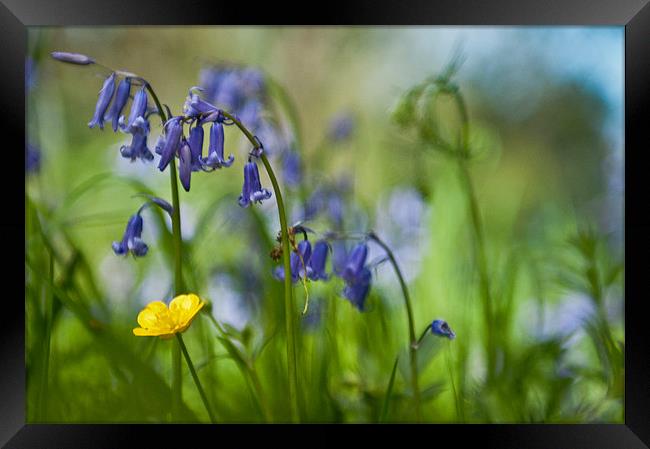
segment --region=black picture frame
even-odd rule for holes
[[[238,3],[197,0],[181,2],[142,0],[136,2],[87,0],[0,0],[1,49],[0,124],[5,145],[1,196],[0,233],[5,261],[0,336],[0,443],[12,448],[37,447],[125,447],[154,439],[164,446],[195,441],[202,437],[214,438],[214,444],[223,444],[222,435],[236,433],[240,442],[281,432],[294,433],[295,442],[309,444],[316,439],[322,443],[339,441],[338,435],[317,425],[287,426],[260,426],[252,433],[247,426],[184,425],[180,427],[160,425],[49,425],[25,424],[24,305],[18,281],[21,263],[13,263],[13,255],[21,253],[18,235],[24,235],[24,201],[17,192],[22,172],[18,162],[19,148],[25,144],[25,99],[24,72],[28,26],[103,25],[261,24],[273,21],[279,24],[394,25],[616,25],[625,27],[625,261],[626,268],[625,309],[625,424],[525,425],[492,425],[350,426],[334,426],[367,437],[383,438],[389,434],[419,435],[431,444],[452,444],[462,447],[471,440],[486,448],[648,448],[650,443],[650,340],[646,316],[643,311],[647,259],[643,254],[650,254],[650,216],[644,200],[644,177],[646,169],[641,156],[648,151],[645,131],[650,101],[650,7],[647,0],[514,0],[486,1],[478,0],[410,1],[399,5],[386,1],[330,2],[312,5],[309,9],[271,3],[237,7]]]

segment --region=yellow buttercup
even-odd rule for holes
[[[150,303],[138,314],[137,321],[140,326],[132,330],[135,336],[158,336],[164,339],[170,338],[175,334],[185,331],[189,326],[196,315],[206,303],[195,294],[190,294],[178,295],[170,302],[169,307],[162,301],[155,301]]]

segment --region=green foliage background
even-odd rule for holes
[[[36,62],[36,82],[28,97],[28,139],[42,150],[41,169],[26,176],[26,241],[27,417],[29,422],[157,422],[171,420],[171,341],[133,337],[137,313],[149,301],[171,298],[171,225],[161,212],[146,212],[143,238],[151,248],[145,259],[118,258],[110,248],[143,199],[135,194],[148,193],[169,199],[168,177],[153,166],[121,160],[118,151],[123,136],[87,128],[102,79],[100,71],[57,63],[47,56],[54,50],[87,53],[107,66],[140,74],[153,84],[161,100],[179,114],[189,87],[197,85],[201,67],[222,61],[258,66],[286,92],[271,88],[271,101],[296,133],[305,173],[300,189],[282,189],[292,212],[318,184],[348,176],[352,183],[348,199],[358,213],[345,223],[349,232],[393,230],[387,241],[416,241],[415,263],[405,263],[419,333],[435,318],[445,318],[458,336],[453,342],[431,337],[418,352],[425,422],[623,422],[623,311],[622,192],[611,190],[606,163],[616,151],[605,130],[612,106],[588,82],[562,77],[541,62],[506,52],[483,70],[466,70],[475,54],[470,51],[452,76],[443,77],[455,55],[436,47],[426,29],[372,28],[131,27],[127,28],[31,28],[29,56]],[[224,295],[235,297],[248,320],[219,335],[204,312],[183,335],[219,422],[289,421],[283,327],[282,283],[270,276],[275,264],[268,256],[278,230],[274,200],[244,211],[236,204],[247,146],[232,129],[226,132],[226,149],[237,157],[233,168],[193,176],[191,193],[181,192],[185,250],[184,273],[190,289],[210,301],[215,319],[228,323]],[[311,315],[303,319],[299,336],[299,381],[304,422],[409,422],[415,420],[407,371],[395,358],[406,359],[407,321],[396,277],[387,263],[374,270],[368,312],[360,313],[341,297],[342,281],[310,283]],[[396,188],[413,193],[426,213],[418,216],[417,235],[403,235],[388,200]],[[441,150],[439,139],[455,143],[462,129],[454,98],[455,89],[463,95],[469,115],[469,157],[460,159]],[[492,312],[486,319],[476,248],[477,227],[470,215],[471,197],[478,205]],[[341,144],[326,140],[327,122],[341,110],[353,111],[356,127],[352,137]],[[184,365],[182,421],[208,421],[199,397]],[[534,55],[546,31],[509,30],[517,45]],[[536,96],[527,97],[526,83],[504,85],[505,74],[517,81],[518,73],[535,73]],[[329,224],[322,220],[305,224],[323,233]],[[305,293],[298,283],[294,292],[301,310]],[[474,191],[469,191],[462,170],[469,174]],[[150,143],[161,130],[155,125]]]

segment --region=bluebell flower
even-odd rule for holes
[[[121,116],[119,120],[120,127],[126,132],[130,133],[133,132],[133,127],[137,119],[140,117],[144,118],[145,114],[146,114],[148,105],[147,100],[147,94],[144,86],[135,94],[132,104],[130,112],[128,122],[125,123],[125,117]]]
[[[368,252],[368,248],[365,243],[361,243],[354,248],[348,256],[344,267],[340,273],[340,277],[345,281],[346,285],[343,291],[343,296],[350,300],[352,304],[362,312],[364,309],[364,304],[370,289],[371,280],[372,276],[370,271],[365,264]]]
[[[310,265],[310,261],[312,254],[312,250],[310,242],[307,240],[303,240],[297,244],[297,252],[293,251],[290,255],[290,266],[292,282],[296,283],[299,279],[309,277],[311,270]],[[279,280],[284,280],[284,266],[278,266],[274,273],[275,277]]]
[[[224,161],[224,131],[222,123],[216,122],[211,125],[209,146],[207,158],[201,160],[204,170],[226,167],[230,167],[234,161],[234,157],[231,153],[228,159]]]
[[[309,275],[310,279],[315,280],[328,280],[329,276],[325,271],[328,253],[329,253],[329,246],[327,242],[323,240],[319,240],[314,245],[313,251],[309,263],[310,272]]]
[[[179,177],[182,185],[185,190],[188,191],[190,190],[190,186],[192,167],[192,152],[189,144],[186,139],[183,138],[180,146],[179,155]]]
[[[149,161],[153,160],[154,156],[147,146],[147,137],[149,130],[149,126],[147,121],[141,117],[138,117],[133,127],[132,141],[130,145],[121,147],[120,150],[122,157],[129,158],[132,162],[138,159],[145,161]]]
[[[294,187],[299,185],[302,179],[301,165],[300,156],[298,152],[294,151],[286,152],[283,158],[283,168],[284,180],[287,185],[291,187]]]
[[[26,173],[33,173],[37,172],[40,168],[41,158],[41,153],[39,149],[31,144],[27,144],[26,148],[25,161],[25,169]]]
[[[114,131],[117,131],[120,117],[121,113],[128,101],[130,94],[131,85],[131,81],[128,77],[119,82],[118,86],[114,101],[106,118],[112,120],[112,126]]]
[[[247,207],[251,204],[270,198],[272,194],[269,190],[262,188],[257,165],[255,162],[249,161],[244,167],[244,181],[242,191],[242,193],[239,198],[239,205],[242,207]]]
[[[104,121],[104,116],[112,98],[115,88],[115,74],[113,71],[105,81],[99,93],[94,115],[92,119],[88,124],[91,129],[98,125],[103,131]]]
[[[158,167],[160,171],[164,171],[165,169],[177,152],[180,144],[183,128],[183,122],[182,124],[183,117],[179,116],[170,119],[165,126],[165,134],[164,141],[160,150],[161,156]]]
[[[188,141],[190,147],[192,158],[192,171],[197,171],[201,170],[202,151],[204,138],[204,131],[202,126],[196,126],[190,130]]]
[[[437,319],[432,322],[431,328],[431,332],[435,335],[448,338],[448,339],[453,340],[457,335],[452,331],[447,322],[443,320]]]
[[[203,90],[198,87],[192,87],[190,90],[183,107],[183,111],[186,116],[192,118],[196,118],[202,115],[208,115],[218,111],[218,108],[210,103],[202,99],[199,95],[194,92],[194,90]]]
[[[331,120],[328,130],[328,138],[335,142],[340,142],[346,140],[351,136],[355,126],[355,121],[353,115],[350,113],[340,113]]]
[[[123,236],[122,240],[113,242],[112,245],[113,250],[116,255],[125,255],[131,252],[134,256],[141,257],[146,255],[149,247],[142,241],[141,236],[143,225],[143,221],[139,211],[130,218]]]
[[[85,65],[94,64],[95,60],[85,55],[77,53],[63,52],[56,51],[51,53],[51,55],[53,58],[63,62],[80,65]]]

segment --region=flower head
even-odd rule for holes
[[[188,141],[190,148],[191,152],[192,168],[191,166],[192,171],[199,171],[201,168],[202,151],[204,138],[204,131],[202,126],[196,126],[190,130]]]
[[[124,123],[125,119],[122,115],[119,120],[120,126],[124,131],[131,133],[133,132],[133,127],[135,124],[137,119],[142,117],[144,119],[145,114],[147,110],[148,105],[147,100],[147,95],[144,85],[135,95],[132,103],[128,121],[127,123]]]
[[[335,116],[330,122],[328,130],[328,138],[334,142],[340,142],[349,138],[353,133],[355,126],[354,116],[348,112],[343,112]]]
[[[297,246],[297,251],[292,252],[290,255],[290,265],[292,282],[297,282],[300,278],[310,277],[311,270],[310,263],[312,252],[311,243],[307,240],[302,240]],[[275,271],[275,277],[280,280],[284,280],[284,266],[278,266]]]
[[[131,252],[134,256],[141,257],[146,255],[148,251],[148,247],[141,238],[143,226],[143,220],[139,211],[130,218],[121,241],[116,241],[112,243],[112,248],[116,255],[125,255]]]
[[[120,116],[129,99],[131,86],[131,81],[128,77],[119,82],[118,86],[114,101],[112,105],[106,118],[112,120],[112,126],[114,131],[117,131],[118,127],[119,121]]]
[[[249,161],[244,167],[244,181],[242,191],[242,193],[239,198],[239,205],[242,207],[247,207],[251,204],[257,202],[270,198],[272,194],[269,190],[262,188],[257,165],[255,162]]]
[[[178,116],[170,119],[165,126],[165,135],[164,139],[161,143],[160,152],[161,156],[158,167],[160,171],[164,171],[165,169],[176,153],[179,147],[183,129],[183,125],[182,121],[183,117]]]
[[[190,325],[192,321],[197,314],[206,303],[195,294],[191,293],[177,296],[170,302],[169,307],[162,301],[154,301],[150,303],[138,314],[137,321],[140,327],[133,328],[133,334],[137,336],[158,336],[164,339],[171,338],[174,334],[184,332]]]
[[[179,176],[182,185],[186,192],[190,190],[190,186],[192,167],[192,152],[189,143],[183,137],[179,151]]]
[[[121,146],[120,151],[122,157],[129,158],[132,162],[140,158],[143,161],[149,161],[153,160],[154,156],[147,146],[147,136],[149,132],[149,123],[142,117],[138,117],[135,121],[132,127],[132,141],[130,145]]]
[[[363,312],[365,301],[369,292],[372,276],[370,270],[365,264],[369,247],[364,243],[360,243],[348,255],[342,268],[339,272],[339,276],[345,281],[346,285],[343,291],[343,296],[350,300],[354,306]]]
[[[329,253],[329,246],[325,240],[319,240],[314,245],[313,252],[309,262],[309,266],[310,270],[309,275],[310,279],[315,280],[325,280],[329,279],[329,275],[325,271],[328,253]]]
[[[113,72],[106,79],[99,93],[93,118],[88,124],[91,129],[98,125],[103,131],[104,116],[112,98],[115,88],[115,73]]]
[[[443,320],[437,319],[432,322],[431,328],[431,332],[435,335],[448,338],[448,339],[453,340],[456,336],[456,335],[449,326],[447,322]]]
[[[224,161],[224,130],[221,122],[217,121],[211,125],[209,146],[207,158],[201,160],[204,169],[213,169],[231,166],[234,160],[234,156],[230,154],[228,159]]]
[[[94,64],[95,60],[85,55],[77,53],[63,52],[56,51],[51,53],[51,56],[55,59],[59,61],[79,65],[85,65]]]

